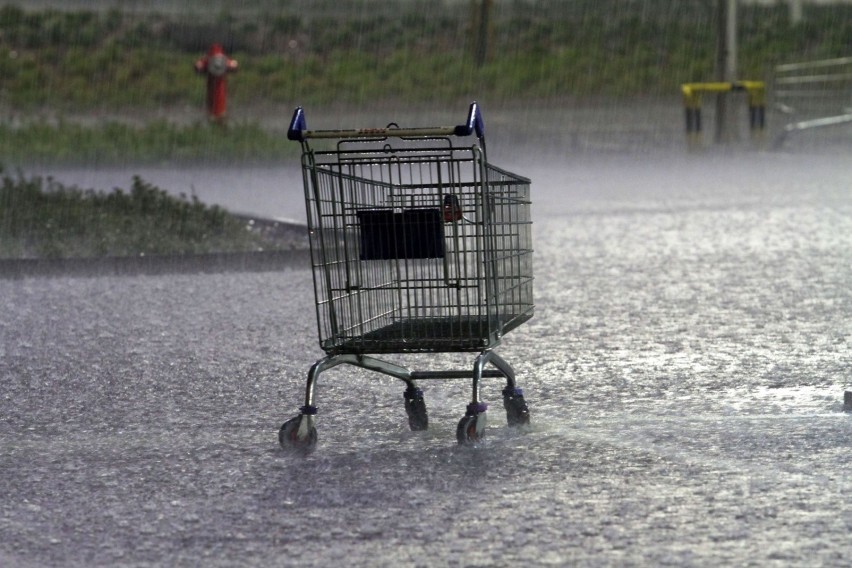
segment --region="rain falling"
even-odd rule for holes
[[[852,2],[837,0],[309,0],[216,1],[20,0],[0,7],[0,566],[401,566],[844,565],[852,554],[849,443],[852,433],[852,48]]]

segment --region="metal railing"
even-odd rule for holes
[[[775,67],[771,90],[775,109],[790,117],[773,144],[776,148],[782,146],[790,134],[807,130],[829,127],[852,123],[852,56],[823,60],[783,64]]]

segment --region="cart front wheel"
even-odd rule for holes
[[[422,392],[419,388],[413,387],[408,387],[404,393],[405,408],[408,418],[410,429],[413,431],[423,431],[428,429],[428,417],[425,403]]]
[[[286,450],[295,450],[308,453],[315,449],[317,441],[317,431],[314,425],[312,416],[302,414],[289,420],[282,425],[279,431],[279,442],[282,448]]]
[[[466,414],[460,421],[457,428],[457,440],[460,445],[472,445],[481,442],[485,434],[485,429],[487,422],[485,410],[487,407],[483,404],[474,404],[469,404]]]

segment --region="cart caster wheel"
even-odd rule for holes
[[[483,403],[469,403],[465,416],[460,421],[457,428],[457,440],[460,445],[471,445],[481,442],[485,434],[485,428],[487,423],[486,412],[487,406]]]
[[[530,416],[528,408],[523,396],[523,391],[519,388],[506,387],[502,392],[503,396],[504,407],[506,411],[508,425],[511,427],[530,424]]]
[[[315,449],[317,441],[317,432],[314,423],[313,415],[307,414],[301,414],[284,423],[279,430],[279,442],[282,448],[286,450],[295,450],[308,453]]]
[[[405,408],[408,418],[410,429],[413,431],[423,431],[428,429],[428,417],[425,403],[422,391],[418,388],[409,387],[404,391]]]

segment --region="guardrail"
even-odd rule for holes
[[[774,142],[776,148],[781,147],[791,133],[852,123],[852,57],[838,58],[814,61],[784,64],[775,67],[772,88],[774,107],[782,113],[789,116],[790,120],[783,128]],[[800,120],[791,120],[796,116]]]

